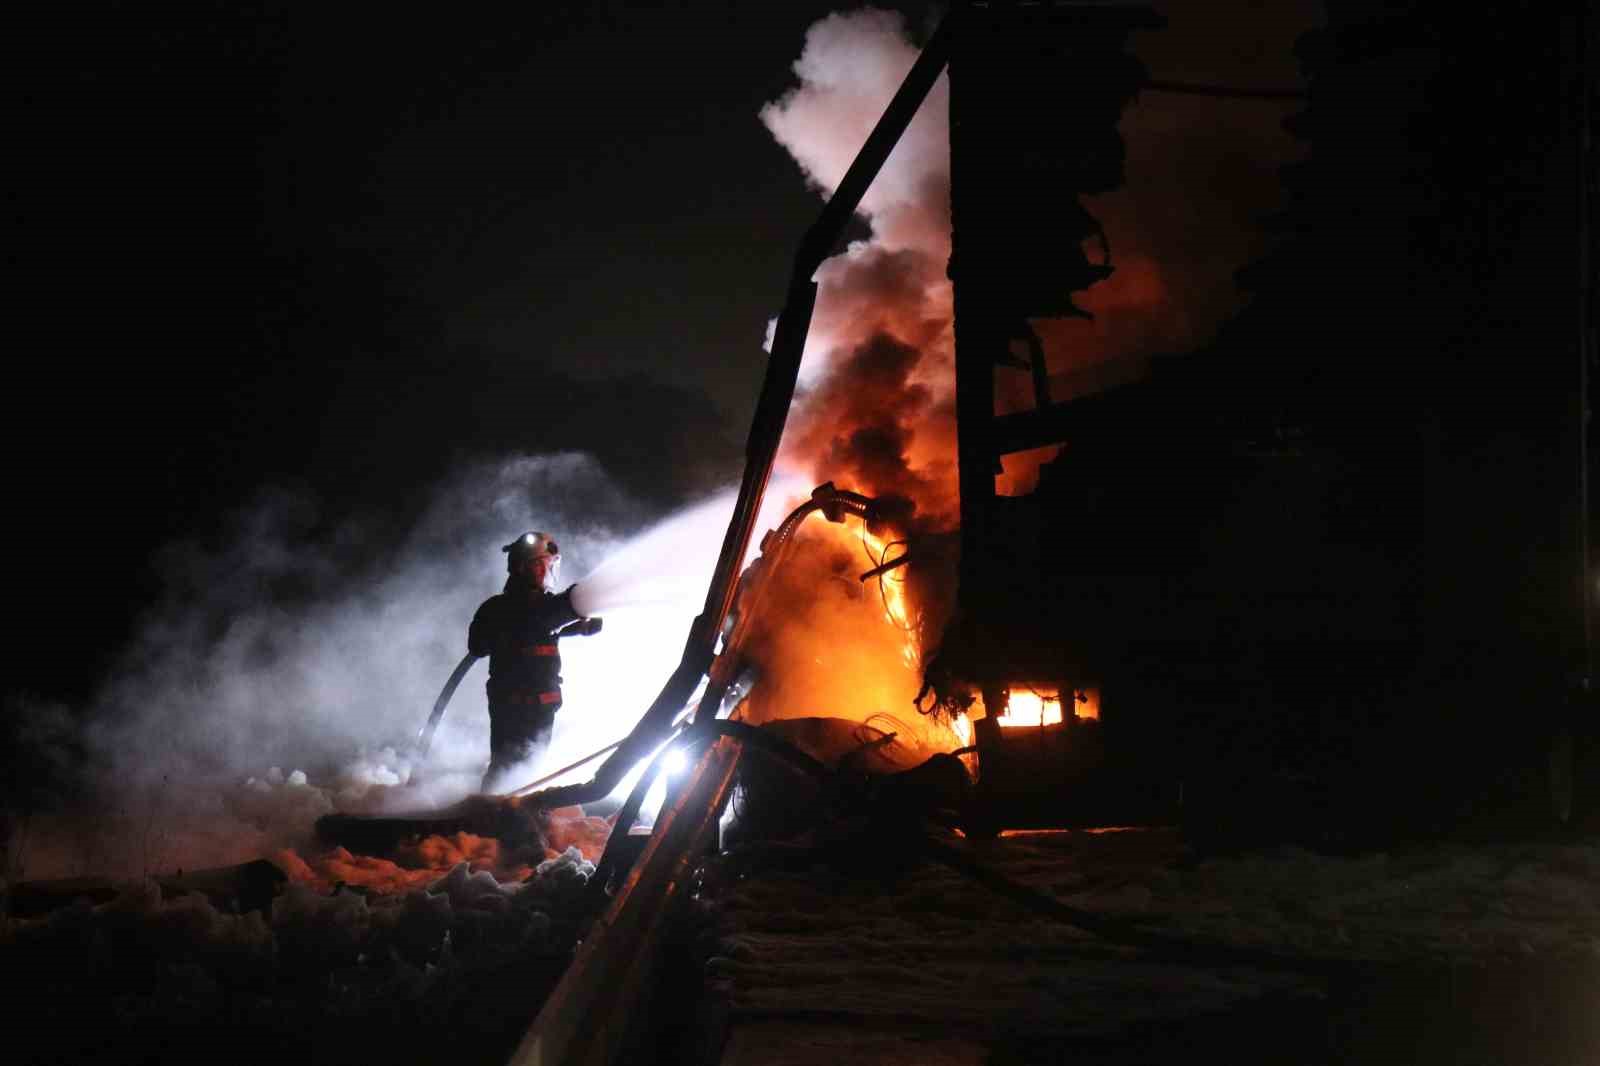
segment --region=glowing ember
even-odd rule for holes
[[[603,852],[613,825],[605,818],[586,815],[582,808],[574,806],[550,810],[543,823],[543,837],[511,846],[493,837],[466,832],[427,836],[404,844],[390,857],[354,854],[342,846],[318,853],[301,853],[291,849],[279,849],[270,857],[294,882],[326,894],[339,885],[355,886],[379,895],[403,893],[426,888],[463,863],[470,872],[492,874],[501,885],[530,880],[538,863],[555,859],[574,847],[585,861],[597,862]]]
[[[545,854],[547,861],[561,854],[569,847],[577,847],[585,860],[598,863],[609,837],[612,823],[604,818],[586,815],[580,807],[563,807],[550,811],[546,831],[547,836]]]
[[[853,515],[844,522],[810,521],[796,533],[795,550],[786,555],[784,564],[764,573],[766,607],[752,618],[743,651],[761,678],[748,696],[747,720],[757,725],[789,718],[820,716],[860,721],[897,736],[899,743],[931,752],[963,747],[946,716],[918,713],[914,700],[921,684],[921,593],[903,566],[861,581],[862,574],[899,558],[903,549],[890,531],[867,533]]]

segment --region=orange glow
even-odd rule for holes
[[[858,517],[839,523],[813,519],[802,526],[783,565],[765,573],[764,607],[752,619],[741,651],[762,675],[748,697],[747,720],[757,725],[781,719],[815,716],[856,720],[896,734],[903,745],[946,752],[963,745],[946,716],[918,714],[913,702],[921,684],[921,606],[905,566],[861,582],[860,574],[899,557],[903,547],[895,542],[896,532],[867,533]]]
[[[1043,692],[1032,686],[1016,685],[1008,689],[1007,712],[996,720],[1000,727],[1039,727],[1059,724],[1064,720],[1060,692]],[[1079,720],[1099,720],[1099,693],[1097,688],[1087,687],[1073,691],[1072,715]],[[974,706],[975,710],[983,711],[981,696]]]
[[[336,847],[329,852],[303,857],[288,848],[275,853],[271,857],[288,875],[291,880],[325,893],[338,884],[360,887],[379,894],[396,894],[424,888],[449,872],[450,866],[405,866],[386,858],[354,854],[342,847]],[[474,851],[482,839],[468,834],[457,834],[458,838],[470,838],[470,842],[437,837],[427,839],[439,842],[443,849],[464,852]],[[472,869],[488,868],[473,862]],[[409,857],[414,861],[424,856],[416,854]]]
[[[906,665],[914,670],[920,666],[921,654],[917,637],[919,624],[906,595],[904,569],[885,573],[869,580],[870,583],[881,583],[881,595],[887,620],[904,634],[904,643],[901,654]],[[898,544],[896,552],[891,553],[888,542],[863,529],[862,537],[874,566],[891,561],[907,548]]]
[[[343,847],[304,856],[291,849],[282,849],[271,856],[293,881],[326,893],[339,884],[358,886],[378,894],[395,894],[422,889],[450,873],[457,864],[465,862],[472,871],[489,871],[502,883],[528,880],[537,862],[559,856],[569,846],[577,846],[584,859],[597,863],[604,850],[612,825],[603,818],[587,815],[577,806],[550,810],[545,821],[543,848],[535,842],[513,848],[505,847],[499,839],[466,832],[425,837],[400,846],[391,858],[353,854]]]
[[[1023,727],[1061,724],[1062,719],[1061,701],[1058,695],[1044,695],[1030,688],[1020,688],[1012,687],[1009,692],[1006,714],[997,719],[1000,727]]]
[[[1002,472],[995,476],[995,495],[1012,497],[1028,495],[1037,489],[1041,467],[1056,458],[1062,449],[1062,445],[1052,444],[1043,447],[1004,455],[1001,460]]]
[[[611,829],[611,823],[599,816],[586,816],[581,807],[573,806],[553,809],[549,811],[545,857],[553,858],[564,852],[567,847],[576,846],[587,861],[598,862],[604,851]]]

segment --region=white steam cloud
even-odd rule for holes
[[[783,461],[865,492],[904,491],[935,525],[954,517],[953,294],[945,274],[950,252],[949,84],[942,74],[859,205],[872,234],[818,269],[819,297],[800,379],[804,390]],[[1299,152],[1279,122],[1292,105],[1240,107],[1212,100],[1144,94],[1125,111],[1118,126],[1128,152],[1126,184],[1084,203],[1103,225],[1116,258],[1113,277],[1073,296],[1095,319],[1036,319],[1057,401],[1146,373],[1150,357],[1195,350],[1243,303],[1233,273],[1263,249],[1263,236],[1253,221],[1275,208],[1278,167]],[[761,120],[823,196],[831,195],[918,56],[901,14],[871,8],[829,16],[811,26],[796,64],[797,86],[761,111]],[[1293,77],[1290,41],[1314,19],[1300,4],[1258,12],[1218,35],[1214,18],[1173,3],[1160,6],[1172,22],[1168,31],[1134,35],[1128,45],[1160,75],[1177,79],[1274,83]],[[1017,370],[996,375],[997,405],[1002,413],[1034,406],[1032,376]],[[1021,491],[1053,450],[1007,457],[1002,492]],[[1053,110],[1072,106],[1068,100],[1029,99],[1040,140],[1070,136],[1051,122]],[[882,356],[896,344],[912,352],[886,372]],[[852,415],[837,409],[853,397],[861,401]],[[1068,209],[1073,195],[1063,188],[1060,206]]]
[[[955,512],[952,291],[945,270],[950,255],[948,81],[942,74],[862,199],[858,212],[870,226],[870,236],[823,263],[816,273],[818,298],[800,374],[800,393],[780,461],[783,467],[872,496],[892,494],[914,499],[924,524],[949,525]],[[829,16],[812,26],[794,69],[800,83],[761,111],[761,120],[823,196],[831,195],[918,56],[898,13],[867,9]]]
[[[953,354],[951,291],[944,272],[950,251],[948,81],[942,74],[864,196],[858,212],[870,223],[872,237],[824,263],[817,273],[818,300],[802,369],[802,385],[814,385],[841,356],[885,330],[928,355]],[[824,197],[831,195],[917,58],[918,50],[907,37],[901,14],[866,8],[825,18],[809,28],[801,58],[793,65],[800,84],[761,111],[761,120]],[[951,386],[948,363],[935,374],[924,373],[919,380],[935,379],[946,392]]]
[[[801,84],[761,111],[761,120],[801,166],[809,181],[827,196],[832,194],[916,60],[919,50],[908,39],[901,14],[871,8],[824,18],[808,30],[802,55],[793,66]],[[859,209],[872,223],[875,244],[889,252],[911,249],[934,252],[949,248],[949,180],[948,79],[942,74],[864,196]]]
[[[173,545],[160,560],[167,597],[149,611],[118,669],[73,733],[59,709],[33,708],[41,754],[82,747],[86,774],[66,808],[32,814],[12,839],[11,876],[134,875],[231,864],[306,844],[315,817],[336,809],[422,809],[453,801],[475,790],[488,755],[485,666],[475,664],[455,694],[425,765],[413,765],[409,747],[448,674],[465,653],[466,625],[480,602],[501,589],[506,575],[501,545],[528,528],[549,531],[563,547],[563,579],[589,591],[585,609],[604,615],[603,633],[563,642],[565,701],[543,769],[560,766],[626,734],[677,662],[692,618],[699,610],[733,504],[729,493],[640,532],[640,512],[586,455],[564,454],[477,464],[436,487],[418,519],[402,530],[369,521],[339,520],[330,536],[313,500],[287,493],[269,493],[235,517],[219,546]]]

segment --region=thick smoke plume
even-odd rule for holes
[[[956,513],[952,360],[951,291],[944,274],[949,255],[948,83],[942,76],[860,203],[860,212],[871,228],[871,237],[825,263],[818,272],[819,296],[802,367],[803,393],[792,417],[783,462],[865,494],[910,496],[925,522],[952,525]],[[761,119],[823,196],[830,196],[918,55],[897,13],[869,9],[825,18],[810,29],[795,69],[800,85],[761,111]]]
[[[904,497],[914,505],[900,532],[924,538],[923,569],[950,567],[948,551],[934,564],[926,535],[958,525],[954,388],[953,295],[946,273],[950,252],[949,80],[942,75],[861,202],[859,213],[870,233],[817,270],[818,300],[801,372],[801,390],[780,459],[788,469],[877,497]],[[1075,297],[1094,320],[1036,321],[1057,401],[1140,376],[1152,356],[1187,351],[1203,345],[1241,301],[1231,275],[1260,247],[1254,218],[1270,209],[1276,196],[1275,172],[1293,148],[1277,125],[1288,107],[1145,95],[1126,110],[1120,128],[1127,146],[1126,187],[1085,203],[1104,225],[1116,269],[1112,278]],[[877,594],[858,580],[884,550],[824,532],[798,545],[792,573],[778,577],[786,613],[764,620],[757,644],[768,676],[751,697],[759,717],[820,714],[916,721],[917,655],[937,633],[914,632],[917,604],[908,604],[898,622],[887,621]],[[811,27],[794,68],[798,85],[761,111],[761,119],[822,197],[831,196],[918,55],[900,14],[870,8],[826,17]],[[1130,42],[1157,77],[1276,85],[1293,82],[1289,42],[1312,18],[1307,10],[1255,13],[1245,30],[1171,5],[1171,28]],[[1006,457],[999,492],[1027,492],[1056,447]],[[998,413],[1032,407],[1032,379],[1025,370],[996,372]],[[1039,110],[1038,137],[1053,137],[1047,103],[1018,100],[1018,106]],[[948,588],[955,575],[920,573],[918,585]],[[1071,209],[1071,191],[1063,189],[1061,207]],[[942,607],[925,601],[930,620]]]
[[[216,543],[173,546],[162,561],[168,597],[153,608],[116,676],[91,709],[9,708],[33,769],[54,761],[53,779],[77,773],[68,807],[27,798],[34,815],[12,835],[8,874],[136,873],[230,863],[301,843],[313,818],[332,809],[431,806],[475,788],[488,745],[481,665],[462,683],[426,767],[413,766],[406,748],[463,648],[470,613],[504,581],[499,545],[526,528],[556,533],[566,554],[564,579],[586,583],[587,609],[605,614],[605,632],[565,648],[567,686],[549,765],[565,763],[622,736],[674,666],[719,546],[730,501],[713,502],[624,547],[647,517],[583,455],[480,464],[434,489],[421,519],[401,529],[329,515],[303,494],[266,494]],[[781,464],[795,480],[911,499],[910,533],[950,529],[957,519],[949,226],[948,85],[941,79],[860,205],[869,234],[819,269],[820,294]],[[1144,95],[1126,112],[1127,187],[1087,203],[1106,227],[1118,271],[1078,298],[1096,320],[1041,324],[1051,371],[1060,374],[1199,346],[1240,302],[1231,274],[1259,245],[1254,220],[1274,205],[1276,167],[1293,149],[1276,125],[1287,107]],[[885,548],[862,538],[853,523],[808,531],[782,584],[789,594],[757,642],[766,677],[755,698],[763,714],[907,718],[918,679],[906,635],[883,611],[883,588],[858,580]],[[828,17],[811,28],[796,66],[797,85],[760,116],[821,195],[830,195],[917,55],[900,15],[870,9]],[[1172,27],[1133,42],[1157,76],[1284,85],[1294,77],[1287,44],[1313,13],[1268,5],[1239,20],[1171,7]],[[455,839],[429,860],[505,863],[483,840]],[[1027,405],[1027,374],[999,371],[1002,410]],[[771,504],[780,513],[798,495],[775,484]]]
[[[898,493],[913,498],[923,527],[951,527],[957,510],[954,455],[952,295],[945,272],[950,252],[949,82],[942,76],[860,204],[871,234],[818,270],[819,301],[802,371],[803,394],[784,455],[788,464],[869,494]],[[1295,150],[1277,124],[1292,105],[1227,101],[1144,93],[1129,106],[1120,127],[1127,149],[1126,186],[1085,203],[1105,227],[1117,272],[1075,298],[1095,319],[1037,320],[1058,402],[1107,381],[1137,377],[1151,356],[1187,352],[1205,343],[1241,302],[1232,274],[1262,248],[1256,221],[1277,201],[1276,170]],[[830,196],[918,55],[899,13],[870,9],[829,16],[812,26],[794,69],[800,84],[761,112],[762,120],[822,196]],[[1315,17],[1297,4],[1252,12],[1247,25],[1176,5],[1159,5],[1170,20],[1169,29],[1135,36],[1130,44],[1157,77],[1281,85],[1296,79],[1289,44]],[[1024,371],[999,370],[996,380],[999,412],[1024,409],[1033,405],[1031,377]],[[1027,487],[1031,469],[1054,453],[1008,457],[1002,492]],[[1054,137],[1047,105],[1036,126],[1040,138]]]

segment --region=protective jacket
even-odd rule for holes
[[[552,713],[561,705],[561,664],[558,641],[561,629],[581,619],[571,604],[571,589],[557,595],[513,579],[509,579],[503,592],[486,600],[475,613],[468,631],[468,649],[473,655],[489,657],[488,695],[492,717],[501,708],[524,707],[542,708]]]

